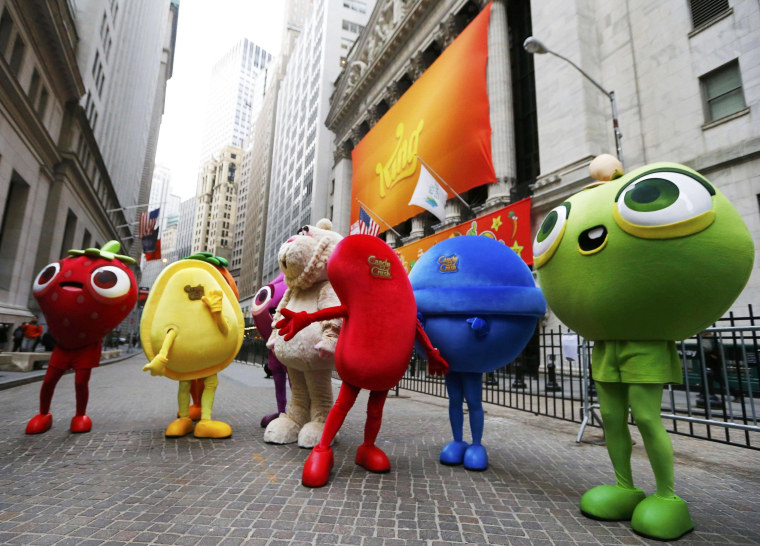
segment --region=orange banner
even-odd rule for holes
[[[482,217],[470,220],[458,225],[399,248],[394,249],[408,273],[421,255],[438,242],[451,237],[466,235],[477,235],[489,237],[505,244],[513,250],[529,265],[533,265],[533,259],[530,218],[531,198],[526,198]]]
[[[486,83],[486,67],[488,52],[488,26],[490,11],[490,3],[442,53],[439,57],[378,122],[352,151],[353,176],[352,187],[351,224],[359,218],[360,201],[383,221],[394,226],[422,212],[422,208],[408,204],[419,176],[420,158],[458,193],[496,180],[491,157],[491,131]],[[380,221],[382,232],[388,228]]]

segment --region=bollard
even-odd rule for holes
[[[713,385],[713,370],[708,367],[705,371],[706,379],[703,383],[702,388],[699,393],[696,402],[696,406],[699,408],[706,408],[706,399],[708,398],[707,394],[709,390],[709,387]],[[709,403],[711,408],[723,406],[722,405],[721,401],[714,392],[709,395]]]
[[[523,378],[524,376],[521,364],[519,361],[515,361],[515,378],[511,386],[515,389],[524,389],[528,386],[525,383]]]
[[[555,392],[562,391],[563,387],[557,383],[556,378],[556,364],[554,363],[555,355],[550,355],[550,362],[547,366],[547,373],[548,377],[545,384],[545,392]]]

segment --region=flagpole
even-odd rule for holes
[[[389,230],[393,232],[400,240],[402,236],[378,215],[376,213],[360,200],[357,197],[356,201],[363,207],[370,212],[374,216],[380,220],[383,224],[387,226]]]
[[[430,171],[435,175],[437,179],[445,185],[471,212],[473,210],[469,205],[443,178],[429,165],[419,156],[417,155],[417,159]]]
[[[130,206],[117,208],[109,209],[105,212],[109,213],[117,211],[123,211],[132,209],[137,208],[154,206],[157,204],[144,203],[146,204],[141,204]]]

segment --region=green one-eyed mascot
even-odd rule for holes
[[[672,163],[649,164],[625,175],[618,160],[606,154],[594,160],[589,168],[599,183],[590,185],[549,212],[539,229],[533,247],[539,282],[547,301],[560,320],[582,336],[595,342],[592,354],[592,373],[596,386],[609,456],[615,472],[616,485],[600,485],[584,493],[579,507],[586,516],[603,520],[631,520],[632,529],[641,535],[662,540],[676,539],[694,528],[686,502],[674,494],[673,446],[660,418],[663,385],[683,382],[682,367],[675,342],[690,337],[714,323],[732,304],[745,285],[753,268],[754,250],[751,235],[735,208],[706,178],[690,168]],[[631,467],[632,442],[627,422],[630,406],[656,479],[657,492],[649,496],[634,486]]]

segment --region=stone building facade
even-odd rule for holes
[[[84,75],[81,61],[86,47],[84,36],[99,35],[87,25],[101,23],[103,3],[93,6],[86,2],[0,0],[0,179],[0,322],[14,326],[38,312],[31,291],[32,280],[43,266],[64,256],[69,248],[100,246],[111,239],[119,240],[126,249],[131,241],[130,218],[124,213],[125,199],[135,199],[146,152],[147,133],[134,146],[143,145],[141,153],[136,153],[137,168],[132,191],[125,191],[114,177],[117,171],[95,129],[106,123],[103,119],[94,127],[80,101],[87,95],[89,76]],[[161,51],[161,41],[169,8],[168,1],[154,3],[161,7],[161,14],[155,26],[143,28],[144,33],[158,33],[154,58],[141,57],[146,64],[156,63],[151,86],[155,90]],[[136,127],[129,125],[129,118],[119,118],[124,124],[107,125],[124,138]],[[119,40],[112,39],[112,60],[121,54]],[[121,22],[127,26],[129,10],[123,10]],[[148,110],[154,105],[153,97],[147,94]],[[103,82],[102,94],[113,83]],[[96,17],[87,8],[98,9]]]
[[[618,0],[601,4],[583,1],[531,2],[533,33],[549,48],[572,60],[606,90],[615,92],[622,135],[624,164],[627,171],[649,163],[667,161],[681,163],[700,171],[727,196],[739,211],[754,237],[757,257],[760,246],[760,7],[755,1],[632,3]],[[615,153],[610,100],[572,66],[550,54],[535,56],[535,77],[541,169],[533,191],[533,233],[549,210],[590,182],[587,165],[598,153]],[[760,272],[757,259],[748,286],[731,309],[738,315],[747,315],[747,305],[760,303]],[[715,87],[729,92],[721,96],[709,97]]]

